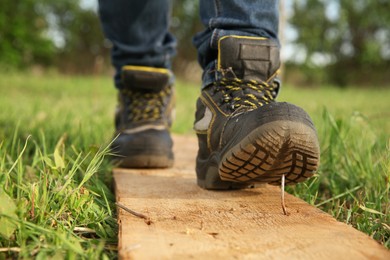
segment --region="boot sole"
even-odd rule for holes
[[[282,176],[285,175],[285,184],[295,184],[304,181],[313,176],[319,165],[320,152],[317,135],[314,129],[301,122],[287,121],[280,120],[265,124],[254,130],[239,143],[225,153],[220,162],[219,167],[219,176],[224,181],[243,183],[267,183],[273,185],[280,185]]]
[[[210,166],[207,170],[206,177],[205,179],[197,179],[197,185],[202,188],[204,189],[211,190],[235,190],[249,188],[253,188],[255,187],[253,183],[229,181],[222,181],[218,173],[218,168],[214,166]]]

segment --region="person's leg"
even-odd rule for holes
[[[176,40],[168,30],[170,15],[170,0],[147,0],[143,1],[131,0],[99,0],[99,14],[103,30],[107,38],[112,42],[113,46],[111,51],[112,57],[112,63],[116,70],[115,83],[118,88],[121,84],[121,71],[124,65],[133,65],[164,68],[170,68],[172,56],[175,54]]]
[[[214,81],[214,77],[210,77],[215,67],[215,61],[217,60],[218,46],[219,39],[225,36],[230,35],[266,37],[278,43],[278,27],[279,17],[277,0],[264,0],[260,1],[254,0],[232,0],[228,1],[214,0],[200,0],[200,12],[201,20],[206,29],[195,36],[193,40],[198,52],[198,59],[200,66],[205,70],[203,81],[204,85],[208,85]]]
[[[173,109],[173,84],[174,78],[170,70],[171,59],[175,52],[176,43],[174,37],[168,32],[170,5],[170,0],[147,0],[143,1],[129,0],[99,0],[99,12],[104,32],[107,38],[113,43],[112,54],[112,62],[116,70],[115,79],[115,85],[118,89],[118,97],[119,103],[115,118],[116,133],[117,137],[112,144],[113,153],[118,155],[114,157],[120,167],[134,168],[145,167],[169,167],[173,165],[172,139],[169,132],[172,121],[171,113]]]
[[[311,119],[300,107],[284,102],[280,103],[275,101],[280,85],[277,75],[280,65],[277,34],[278,30],[278,1],[270,0],[257,1],[253,0],[233,0],[229,1],[213,0],[201,0],[200,9],[202,21],[206,29],[194,37],[194,43],[198,51],[199,62],[204,71],[202,92],[197,104],[197,109],[194,127],[199,140],[199,149],[196,165],[198,185],[207,189],[221,189],[242,188],[257,182],[280,184],[283,175],[288,185],[306,180],[317,170],[319,161],[319,148],[317,134]]]

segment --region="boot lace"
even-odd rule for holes
[[[162,90],[158,92],[147,92],[135,91],[127,89],[122,90],[122,94],[125,100],[124,105],[127,110],[127,119],[131,122],[150,121],[154,121],[158,120],[162,118],[165,111],[167,100],[171,93],[172,92],[171,87],[167,87]]]
[[[214,83],[214,91],[222,93],[222,99],[221,104],[227,104],[231,111],[235,111],[238,109],[255,109],[269,103],[274,102],[276,95],[276,88],[279,86],[275,83],[260,82],[253,80],[245,80],[237,78],[224,78]]]

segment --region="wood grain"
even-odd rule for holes
[[[203,190],[196,185],[194,165],[197,148],[196,138],[185,136],[175,136],[175,165],[173,169],[155,170],[133,169],[114,169],[114,176],[117,202],[148,217],[151,223],[119,208],[119,255],[121,259],[344,259],[390,259],[390,252],[371,238],[349,226],[337,221],[329,215],[286,193],[286,203],[289,216],[284,216],[280,203],[280,188],[266,185],[257,188],[235,191],[211,191]]]

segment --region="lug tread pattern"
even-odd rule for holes
[[[262,129],[246,137],[237,145],[227,152],[220,163],[219,172],[221,179],[225,181],[260,183],[267,183],[273,185],[280,185],[282,176],[285,175],[286,185],[302,182],[313,176],[314,172],[318,169],[319,161],[319,147],[317,137],[313,130],[302,126],[293,127],[284,125],[277,124],[263,129]]]

